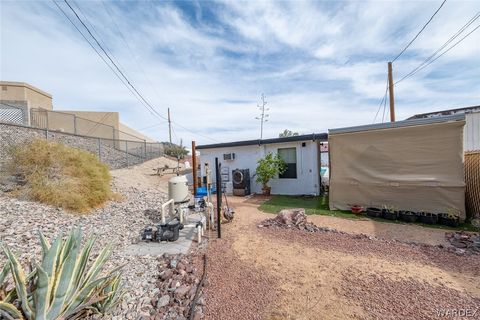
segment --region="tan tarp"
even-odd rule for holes
[[[402,210],[424,211],[436,213],[458,210],[461,218],[465,219],[465,190],[463,156],[463,131],[464,121],[449,122],[355,132],[331,134],[329,138],[331,174],[330,183],[330,208],[348,210],[352,204],[380,207],[387,205]]]

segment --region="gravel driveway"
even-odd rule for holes
[[[408,244],[390,239],[386,240],[332,232],[310,233],[306,231],[264,228],[257,227],[260,222],[273,216],[258,211],[258,199],[232,198],[228,201],[235,207],[236,214],[234,222],[223,226],[222,234],[224,238],[215,241],[209,248],[209,283],[206,288],[207,300],[206,314],[212,319],[438,319],[442,312],[453,313],[468,310],[480,320],[480,310],[473,313],[480,305],[480,255],[459,256],[436,246]]]

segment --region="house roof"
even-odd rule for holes
[[[443,110],[420,114],[415,115],[407,119],[408,120],[415,119],[428,118],[434,116],[442,116],[456,114],[460,113],[462,114],[474,112],[480,112],[480,105],[476,105],[478,106],[473,106],[460,108]]]
[[[278,138],[249,140],[240,141],[223,143],[204,145],[200,145],[195,148],[199,150],[204,149],[208,149],[230,147],[246,146],[253,145],[258,145],[256,146],[271,144],[288,142],[305,141],[311,140],[314,141],[324,141],[324,142],[328,141],[328,133],[313,133],[310,134],[294,136]]]
[[[438,117],[430,117],[426,118],[414,119],[392,122],[374,124],[358,126],[342,128],[332,129],[329,130],[329,135],[365,131],[396,128],[406,127],[411,126],[424,125],[437,123],[441,123],[451,121],[461,121],[465,120],[465,114],[454,114],[446,116]]]

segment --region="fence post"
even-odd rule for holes
[[[128,155],[128,142],[129,141],[125,140],[125,147],[126,163],[127,167],[129,166]]]
[[[49,130],[47,128],[45,131],[45,137],[47,141],[48,139]]]
[[[45,110],[46,116],[46,128],[48,131],[49,127],[49,123],[48,114],[48,110]]]
[[[144,142],[144,159],[147,160],[147,143],[145,139]]]
[[[98,142],[98,153],[99,159],[101,162],[101,139],[99,138],[97,138]]]
[[[74,119],[74,134],[77,134],[77,118],[75,114],[73,115]]]

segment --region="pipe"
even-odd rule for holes
[[[161,223],[164,224],[166,223],[165,218],[165,210],[166,206],[170,205],[171,206],[171,210],[173,213],[174,205],[174,201],[175,200],[171,199],[166,202],[162,204],[161,209]]]
[[[209,209],[209,216],[207,220],[209,220],[209,226],[211,230],[214,223],[214,206],[211,202],[207,202],[206,204],[208,209]]]
[[[188,320],[193,320],[194,317],[196,312],[195,308],[199,297],[200,292],[202,288],[203,287],[207,272],[207,257],[205,253],[204,256],[204,261],[203,274],[199,284],[198,285],[196,289],[194,297],[190,306],[190,308]]]
[[[199,225],[197,227],[197,241],[200,245],[202,238],[202,227],[203,226]]]

